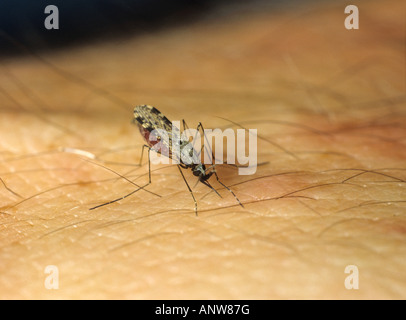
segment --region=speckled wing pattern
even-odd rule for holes
[[[153,130],[164,130],[167,134],[167,139],[164,139],[160,136],[155,138],[162,143],[162,148],[167,148],[167,155],[171,156],[172,152],[172,139],[179,139],[180,134],[178,129],[172,127],[172,122],[165,117],[159,110],[152,106],[146,105],[142,105],[134,107],[134,116],[133,123],[137,124],[143,137],[151,148],[155,143],[151,142],[149,138],[150,134]]]
[[[158,110],[155,107],[147,105],[142,105],[134,107],[134,122],[137,121],[142,127],[146,129],[150,132],[155,129],[162,129],[168,132],[172,132],[172,123]]]

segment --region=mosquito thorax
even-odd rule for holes
[[[214,172],[206,173],[206,168],[204,164],[197,164],[192,167],[192,171],[194,176],[198,176],[200,181],[205,181],[209,179],[213,173]]]

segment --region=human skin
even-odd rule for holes
[[[0,189],[0,298],[36,299],[121,299],[404,299],[406,295],[406,149],[404,11],[400,1],[364,1],[359,4],[360,30],[344,29],[344,4],[304,6],[291,10],[253,12],[219,19],[206,19],[193,24],[117,41],[0,61],[1,118]],[[242,176],[231,166],[216,166],[219,177],[242,201],[243,209],[231,194],[211,177],[211,182],[222,198],[203,185],[188,171],[183,171],[198,202],[198,217],[194,212],[194,203],[176,166],[152,165],[152,183],[124,200],[92,210],[90,208],[129,193],[137,187],[115,173],[123,175],[140,186],[148,182],[148,168],[145,157],[141,167],[137,167],[144,142],[136,127],[131,123],[133,107],[140,104],[154,105],[171,120],[185,119],[190,127],[196,127],[200,120],[207,128],[241,128],[233,123],[258,130],[258,169],[254,176]],[[59,289],[47,289],[45,267],[55,265],[59,271]],[[359,289],[345,287],[347,265],[358,267]],[[79,150],[87,151],[94,159],[84,156]]]

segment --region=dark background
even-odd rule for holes
[[[294,7],[299,1],[261,0],[253,0],[247,1],[237,0],[103,0],[0,0],[0,55],[7,55],[24,54],[28,49],[36,51],[60,48],[113,38],[118,39],[140,33],[151,32],[163,28],[190,23],[207,16],[220,7],[222,14],[232,11],[235,15],[235,8],[240,16],[250,10],[261,10],[264,6],[274,8],[282,5]],[[44,11],[47,5],[56,5],[59,10],[59,30],[47,30],[43,24],[48,15]],[[221,18],[221,14],[214,17]]]
[[[80,44],[86,41],[95,41],[111,37],[123,36],[137,32],[149,31],[178,23],[183,23],[208,10],[213,6],[213,1],[163,0],[53,0],[0,0],[0,28],[3,35],[0,39],[1,54],[15,54],[21,51],[4,38],[8,36],[30,48],[40,50]],[[43,13],[47,5],[56,5],[59,10],[59,30],[47,30],[43,24],[48,14]]]

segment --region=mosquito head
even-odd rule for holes
[[[199,181],[205,181],[209,179],[213,173],[213,172],[206,173],[206,168],[204,164],[196,164],[192,169],[194,175],[199,177]]]

